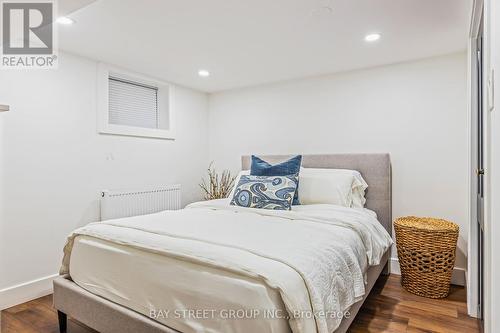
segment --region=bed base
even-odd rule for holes
[[[59,277],[54,280],[54,290],[53,301],[55,309],[58,311],[59,325],[59,332],[66,333],[67,327],[67,316],[70,316],[78,321],[95,330],[102,333],[136,333],[140,332],[149,333],[181,333],[159,323],[154,320],[125,307],[93,294],[80,287],[75,283],[67,275]]]
[[[53,298],[54,306],[58,313],[59,325],[59,329],[60,333],[66,333],[67,329],[67,315],[91,328],[103,333],[182,333],[157,322],[150,318],[125,307],[93,294],[82,288],[72,281],[70,277],[66,275],[58,278],[54,280],[54,294]],[[380,265],[376,266],[370,267],[368,271],[368,282],[363,300],[353,305],[350,310],[350,317],[343,320],[335,333],[345,333],[351,324],[366,298],[373,287],[376,281],[381,274],[388,274],[389,257],[390,249],[384,256]]]

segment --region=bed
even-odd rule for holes
[[[359,170],[369,185],[366,195],[366,212],[353,212],[348,209],[333,207],[300,207],[289,213],[262,212],[256,213],[227,207],[229,202],[223,200],[195,204],[180,213],[168,212],[101,223],[82,230],[68,241],[62,271],[63,275],[54,281],[54,305],[58,312],[61,333],[66,330],[67,314],[100,332],[283,332],[346,332],[380,274],[388,272],[390,248],[375,236],[382,226],[385,234],[391,234],[391,170],[389,154],[338,154],[334,155],[304,155],[302,165],[307,168],[330,168]],[[341,259],[331,266],[346,266],[347,275],[339,270],[339,282],[326,287],[318,283],[328,270],[324,269],[315,270],[313,266],[324,267],[337,256]],[[365,255],[356,255],[357,245],[340,247],[341,242],[357,237],[361,237],[364,252],[373,243],[366,263],[361,258]],[[306,234],[318,242],[312,246],[280,246],[288,241],[294,244],[307,242]],[[285,159],[289,156],[263,156],[268,162],[277,162]],[[309,263],[296,258],[311,258],[310,251],[317,251],[316,262]],[[242,159],[242,169],[249,169],[250,158],[245,155]],[[333,309],[327,315],[342,313],[338,318],[325,318],[323,311]],[[259,238],[258,232],[264,228],[267,232],[258,243],[250,240]],[[239,232],[235,234],[230,231],[234,222],[238,222]],[[358,219],[366,219],[368,227],[358,227]],[[333,246],[318,246],[331,238]],[[288,238],[280,242],[272,241],[284,234]],[[349,254],[330,255],[344,250],[349,247]],[[370,217],[370,211],[376,212],[377,219]],[[164,227],[166,219],[174,221]],[[344,301],[331,300],[336,297]]]

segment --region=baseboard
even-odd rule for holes
[[[55,275],[48,276],[11,287],[4,289],[0,290],[0,311],[5,309],[31,300],[51,294],[53,291],[53,287],[52,282],[59,274],[53,274]]]
[[[455,267],[452,274],[451,283],[455,285],[464,286],[466,285],[466,270],[462,268],[459,268]],[[390,266],[391,274],[401,275],[399,263],[399,260],[396,258],[391,258],[391,264]]]

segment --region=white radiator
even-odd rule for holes
[[[101,220],[105,220],[119,218],[148,214],[166,210],[176,210],[181,208],[181,197],[180,185],[169,185],[167,186],[160,186],[134,190],[107,190],[102,192],[101,206]]]

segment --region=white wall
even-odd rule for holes
[[[391,154],[393,169],[393,216],[416,215],[441,217],[455,221],[461,228],[456,266],[462,268],[467,265],[465,259],[468,222],[467,201],[467,160],[466,53],[460,53],[436,58],[320,77],[218,93],[210,96],[210,159],[215,161],[218,166],[238,170],[241,154],[261,154],[387,152]]]
[[[2,289],[55,274],[59,270],[62,251],[66,236],[77,227],[98,219],[98,200],[101,189],[177,183],[182,185],[182,204],[201,199],[201,193],[197,185],[208,164],[207,124],[208,120],[208,98],[206,94],[179,87],[174,87],[173,96],[176,115],[177,137],[175,141],[132,137],[101,135],[96,132],[96,62],[68,54],[61,54],[58,70],[2,71],[0,78],[0,101],[10,104],[11,110],[0,115],[3,126],[0,139],[4,147],[4,153],[0,165],[3,175],[4,209],[1,221],[0,248],[0,266],[8,270],[7,274],[0,274],[0,299]]]

